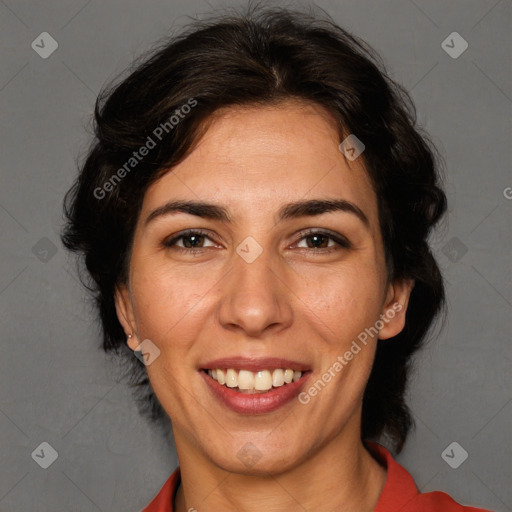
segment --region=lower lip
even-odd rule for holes
[[[274,411],[278,409],[294,399],[300,392],[309,376],[310,372],[303,373],[302,377],[297,381],[272,389],[265,393],[249,394],[237,392],[232,389],[220,384],[205,372],[201,370],[202,377],[213,393],[222,403],[235,412],[240,414],[253,415],[267,413]]]

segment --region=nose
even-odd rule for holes
[[[293,320],[293,310],[292,305],[293,293],[286,283],[286,264],[273,261],[268,252],[264,250],[255,260],[250,263],[234,252],[230,270],[221,282],[222,291],[220,295],[219,320],[222,326],[226,329],[243,332],[246,336],[262,338],[267,330],[275,333],[290,326]]]

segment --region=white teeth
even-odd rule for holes
[[[285,381],[284,380],[284,371],[281,369],[275,369],[272,375],[272,384],[274,387],[278,387],[283,385]]]
[[[257,372],[254,379],[254,390],[262,390],[266,391],[272,388],[273,383],[271,374],[269,370],[262,370],[264,371]]]
[[[290,369],[263,370],[256,372],[245,370],[226,369],[226,371],[222,369],[209,369],[208,374],[220,384],[232,388],[237,388],[238,391],[245,392],[264,392],[272,389],[278,387],[295,382],[302,377],[303,372]]]
[[[253,372],[245,370],[240,370],[238,376],[238,385],[239,389],[244,390],[249,390],[254,389],[254,376]]]
[[[233,369],[228,369],[226,373],[225,380],[225,385],[228,387],[233,388],[238,386],[238,376],[235,370]]]
[[[284,379],[285,383],[291,383],[293,379],[294,375],[294,371],[290,369],[286,369],[284,373]]]

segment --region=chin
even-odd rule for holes
[[[248,437],[245,432],[244,439],[240,441],[234,433],[232,443],[219,453],[209,453],[209,457],[216,465],[229,472],[250,476],[259,476],[264,477],[270,474],[275,475],[287,472],[297,466],[302,458],[300,454],[300,447],[283,439],[277,443],[270,440],[268,432],[262,432]]]

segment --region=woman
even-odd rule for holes
[[[357,511],[474,511],[440,492],[420,494],[409,474],[378,441],[384,439],[398,454],[413,423],[404,398],[411,355],[421,346],[444,303],[444,283],[426,239],[447,208],[440,182],[440,159],[430,140],[415,127],[415,110],[406,92],[388,77],[377,55],[363,42],[329,21],[289,10],[250,8],[246,14],[233,14],[196,24],[145,59],[124,81],[99,96],[95,109],[96,139],[66,200],[67,225],[62,238],[68,248],[84,256],[103,326],[105,351],[115,351],[133,364],[134,383],[145,388],[152,418],[169,417],[180,465],[145,511]]]

